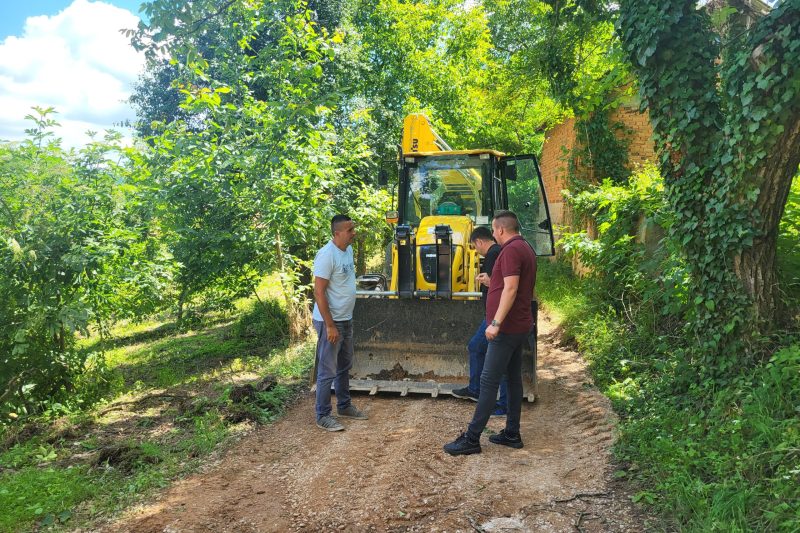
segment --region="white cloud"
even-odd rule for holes
[[[64,142],[65,146],[81,146],[90,139],[84,134],[88,128],[101,133],[121,120],[134,118],[134,113],[127,102],[132,86],[144,66],[144,57],[133,49],[119,30],[136,28],[139,18],[128,11],[99,1],[75,0],[68,8],[53,16],[36,16],[27,19],[22,36],[7,37],[0,45],[0,140],[17,140],[24,137],[24,129],[31,124],[24,119],[34,105],[55,108],[58,113],[54,118],[62,125],[54,131]]]

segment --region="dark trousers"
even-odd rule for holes
[[[480,381],[488,348],[488,341],[485,335],[487,325],[484,318],[480,324],[468,344],[469,362],[469,390],[474,394],[479,396],[481,387]],[[506,381],[502,380],[500,386],[500,391],[499,398],[496,405],[497,408],[507,409],[507,390]]]
[[[468,438],[477,442],[494,409],[500,382],[505,373],[508,380],[508,409],[506,421],[506,432],[513,435],[519,434],[522,399],[523,395],[522,380],[522,349],[529,334],[508,334],[500,333],[495,339],[490,341],[480,382],[480,394],[473,418],[467,429]]]

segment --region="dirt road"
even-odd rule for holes
[[[534,404],[523,404],[522,423],[523,449],[515,450],[492,444],[482,438],[483,454],[450,458],[441,447],[462,432],[474,411],[474,402],[450,399],[354,396],[354,402],[371,416],[369,421],[346,421],[347,431],[336,433],[321,432],[313,423],[313,399],[309,394],[295,405],[279,423],[258,429],[243,439],[214,466],[171,487],[155,503],[134,511],[108,531],[156,532],[385,531],[604,531],[641,531],[645,527],[621,487],[612,481],[609,450],[613,440],[614,417],[607,400],[591,385],[582,359],[577,354],[557,347],[553,324],[544,316],[540,318],[539,396]],[[491,419],[489,429],[497,431],[503,427],[504,419]]]

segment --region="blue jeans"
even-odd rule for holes
[[[331,383],[333,383],[337,400],[337,410],[344,410],[352,403],[349,388],[349,372],[353,365],[353,329],[352,320],[335,322],[340,335],[339,341],[335,344],[328,342],[326,326],[324,322],[313,320],[313,325],[318,335],[316,350],[317,369],[316,412],[317,419],[331,414]]]
[[[468,427],[467,434],[471,440],[478,441],[495,407],[495,402],[500,381],[504,373],[508,376],[508,411],[506,419],[506,432],[513,435],[519,434],[523,390],[522,381],[522,355],[523,345],[529,334],[507,334],[499,333],[495,339],[489,342],[485,363],[480,382],[481,391],[473,418]]]
[[[480,324],[468,344],[469,362],[469,372],[470,376],[468,389],[478,397],[481,389],[480,379],[484,367],[486,355],[489,343],[485,335],[487,325],[484,318]],[[507,380],[503,379],[500,385],[500,395],[497,403],[497,407],[507,410]]]

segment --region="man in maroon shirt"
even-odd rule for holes
[[[509,211],[499,211],[492,222],[493,235],[502,248],[492,271],[486,306],[486,336],[489,342],[489,346],[481,379],[480,394],[473,418],[466,431],[454,441],[445,445],[443,450],[452,455],[467,455],[481,452],[479,438],[494,408],[500,381],[505,373],[508,378],[508,411],[505,429],[489,438],[490,442],[520,449],[524,446],[519,432],[522,398],[522,353],[523,345],[533,325],[531,306],[536,274],[536,257],[531,247],[519,233],[519,222],[515,214]]]

